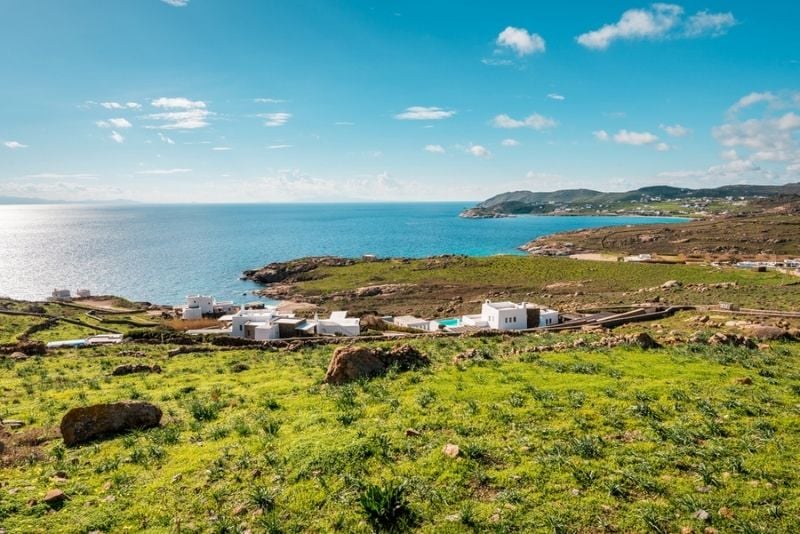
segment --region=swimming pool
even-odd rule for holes
[[[460,319],[456,318],[446,318],[448,319],[443,319],[436,321],[441,325],[447,327],[458,327],[460,324]]]

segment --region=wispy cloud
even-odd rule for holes
[[[216,146],[211,148],[212,151],[228,151],[232,150],[232,148],[227,146]]]
[[[407,108],[405,111],[395,115],[394,118],[400,120],[440,120],[449,118],[455,115],[457,113],[452,110],[448,110],[438,107],[433,107],[413,106]]]
[[[21,143],[17,141],[12,140],[10,141],[4,141],[3,144],[6,148],[14,150],[28,148],[28,145]]]
[[[729,28],[738,23],[732,13],[712,13],[701,11],[689,17],[684,17],[684,9],[679,5],[663,3],[654,3],[649,8],[633,9],[624,12],[618,22],[605,25],[598,29],[576,36],[577,42],[587,48],[597,50],[605,50],[616,40],[648,40],[691,38],[706,36],[716,37],[725,34]]]
[[[277,112],[275,113],[258,114],[257,117],[265,119],[264,126],[271,127],[279,127],[285,125],[293,115],[291,113],[283,112]]]
[[[139,171],[134,174],[140,175],[169,175],[189,173],[192,172],[192,169],[186,168],[173,168],[169,169],[156,169]]]
[[[272,104],[276,104],[285,103],[288,101],[284,99],[266,98],[255,98],[253,102],[257,103]]]
[[[165,143],[167,144],[174,145],[175,141],[169,137],[160,132],[158,134],[160,140]]]
[[[112,119],[97,121],[96,125],[101,128],[117,128],[122,129],[131,128],[132,124],[124,118],[112,118]]]
[[[550,93],[546,95],[548,99],[559,101],[561,101],[565,100],[565,96],[555,93]]]
[[[472,145],[466,150],[471,154],[476,157],[483,158],[487,158],[491,156],[491,152],[484,146],[480,145]]]
[[[660,128],[666,132],[669,135],[673,137],[684,137],[688,136],[691,132],[691,130],[679,124],[673,125],[660,125]]]
[[[88,173],[61,173],[45,172],[43,173],[31,174],[18,177],[22,179],[45,180],[65,180],[96,179],[96,175]]]
[[[515,139],[511,138],[507,138],[509,139],[504,139],[501,143],[502,146],[509,147],[515,147],[520,145],[520,142]]]
[[[610,137],[607,131],[603,130],[596,130],[598,131],[593,131],[592,134],[597,140],[602,141],[607,141],[611,138]]]
[[[147,119],[162,122],[162,124],[158,125],[148,126],[148,128],[170,130],[187,129],[196,129],[203,128],[209,125],[208,119],[212,114],[207,108],[206,102],[200,101],[193,101],[184,97],[161,97],[150,102],[152,107],[169,111],[150,114],[146,116]]]
[[[728,115],[735,115],[742,110],[759,103],[763,102],[768,103],[774,102],[779,98],[773,92],[752,92],[742,97],[728,109]]]
[[[544,39],[539,35],[535,33],[530,33],[524,28],[520,28],[508,26],[499,34],[496,40],[496,44],[501,47],[505,47],[511,49],[520,57],[539,52],[544,52],[546,47]]]
[[[446,152],[444,147],[442,145],[436,144],[429,144],[424,147],[425,152],[426,151],[432,153],[439,154],[443,154]]]
[[[554,119],[541,115],[537,113],[533,113],[524,119],[515,119],[506,114],[496,115],[492,121],[492,125],[497,128],[513,129],[516,128],[528,127],[537,130],[542,130],[552,128],[557,126],[558,122]]]
[[[637,146],[650,144],[658,141],[658,137],[650,132],[640,132],[630,131],[623,129],[618,132],[613,136],[613,140],[617,143]]]
[[[188,6],[190,0],[160,0],[164,3],[174,7],[184,7]]]
[[[341,126],[354,126],[355,124],[354,122],[346,121],[338,121],[334,123],[334,125]]]
[[[125,138],[120,134],[116,131],[112,131],[110,137],[113,141],[119,144],[121,144],[124,142]]]
[[[272,150],[277,150],[291,148],[295,145],[287,144],[273,144],[275,145],[270,145],[266,147],[267,149]]]
[[[134,102],[130,102],[122,103],[110,101],[108,102],[102,102],[98,105],[106,109],[113,110],[136,109],[141,109],[142,107],[140,103]]]

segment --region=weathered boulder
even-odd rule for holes
[[[66,494],[62,490],[58,489],[50,489],[46,494],[43,500],[47,505],[53,506],[62,504],[67,498]]]
[[[15,360],[21,361],[26,360],[31,357],[23,352],[17,351],[12,353],[9,357],[10,359]]]
[[[743,329],[751,336],[763,340],[777,340],[791,337],[788,331],[780,327],[757,324],[751,324],[743,327]]]
[[[661,346],[655,339],[646,332],[640,332],[635,334],[631,334],[625,337],[625,342],[629,344],[636,345],[645,350],[660,348]]]
[[[112,403],[73,408],[66,413],[62,419],[60,426],[65,445],[71,446],[87,442],[100,437],[112,435],[136,429],[144,429],[159,426],[162,415],[162,411],[159,407],[147,402],[124,401]]]
[[[457,458],[460,454],[460,448],[457,444],[448,443],[443,446],[442,453],[447,456],[451,458]]]
[[[120,376],[138,373],[161,373],[162,369],[159,365],[133,364],[124,364],[116,367],[111,374],[114,376]]]
[[[708,339],[708,345],[723,345],[740,346],[752,349],[757,347],[756,343],[748,337],[740,335],[721,332],[717,332]]]
[[[361,378],[368,378],[383,374],[390,368],[395,366],[400,370],[407,370],[431,364],[430,360],[416,349],[408,345],[402,345],[388,350],[354,346],[339,347],[335,351],[329,364],[324,382],[331,384],[341,384]]]
[[[680,281],[676,280],[670,280],[660,285],[661,289],[669,289],[678,288],[682,287],[682,283]]]

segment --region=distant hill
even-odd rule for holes
[[[496,195],[480,203],[462,214],[467,217],[491,217],[500,214],[522,214],[551,213],[560,211],[605,212],[623,211],[629,212],[632,207],[647,203],[662,203],[666,202],[704,199],[709,200],[745,200],[782,195],[800,194],[800,183],[792,183],[778,186],[762,185],[728,185],[716,188],[694,189],[665,186],[650,186],[626,192],[604,192],[587,189],[571,189],[548,192],[514,191]]]
[[[58,201],[36,198],[19,197],[9,196],[0,196],[0,205],[15,205],[38,204],[58,204],[65,203],[62,201]]]

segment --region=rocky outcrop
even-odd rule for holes
[[[341,384],[362,378],[368,378],[384,374],[388,369],[395,367],[400,370],[407,370],[430,365],[429,358],[410,345],[405,344],[388,350],[375,348],[352,346],[340,347],[336,349],[329,364],[324,382],[330,384]]]
[[[159,365],[133,364],[124,364],[116,367],[111,374],[114,376],[120,376],[138,373],[161,373],[162,369]]]
[[[460,353],[453,357],[452,363],[455,365],[459,365],[467,362],[474,361],[491,360],[492,358],[491,354],[485,349],[481,350],[481,349],[472,348]]]
[[[755,338],[762,340],[774,340],[787,339],[792,337],[788,331],[781,327],[758,324],[749,324],[742,327],[746,333]]]
[[[263,284],[269,284],[305,280],[312,278],[311,272],[321,266],[345,266],[355,264],[356,260],[345,258],[330,256],[324,256],[320,257],[313,257],[303,258],[287,262],[279,262],[271,263],[259,269],[244,271],[243,278]]]
[[[66,413],[62,419],[60,426],[65,445],[72,446],[84,443],[99,438],[138,429],[144,429],[159,426],[163,411],[158,406],[145,402],[125,401],[116,403],[100,404],[84,407],[73,408]]]
[[[458,217],[471,219],[504,218],[512,217],[512,215],[488,209],[476,207],[463,210]]]

